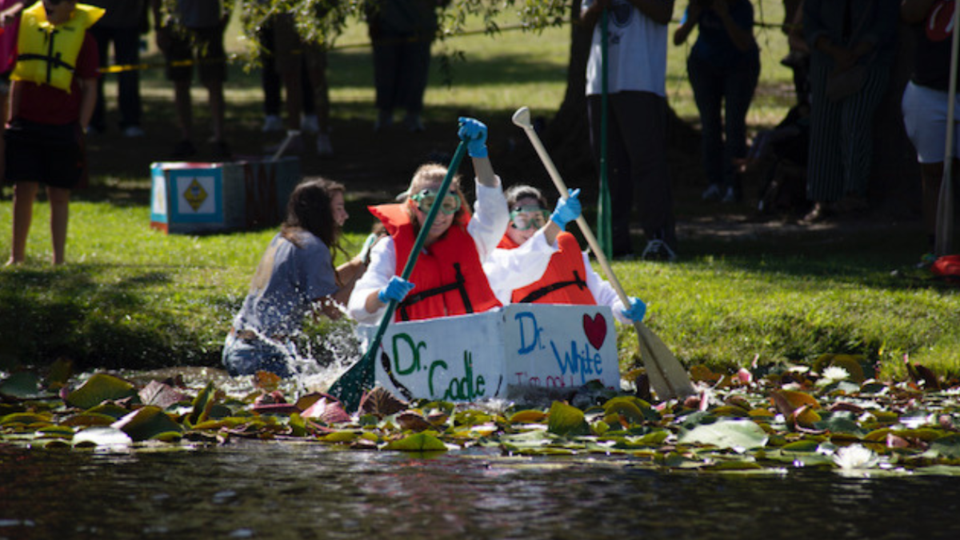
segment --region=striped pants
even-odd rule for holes
[[[811,92],[811,108],[807,192],[808,200],[822,202],[834,202],[848,195],[865,196],[869,180],[873,146],[873,121],[875,112],[887,88],[889,77],[889,66],[871,66],[863,86],[859,92],[838,102],[832,101],[824,96],[828,74],[834,69],[832,62],[812,61],[810,74]]]

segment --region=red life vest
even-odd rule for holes
[[[409,280],[417,286],[399,305],[395,317],[397,321],[408,321],[483,312],[501,306],[489,284],[473,239],[466,230],[470,217],[463,213],[441,237],[420,253]],[[416,241],[413,224],[402,204],[390,204],[367,207],[383,223],[395,243],[397,276],[401,274]]]
[[[587,275],[579,245],[575,237],[568,232],[561,232],[557,237],[559,251],[553,254],[546,270],[540,280],[530,285],[513,291],[511,297],[511,302],[518,303],[596,305],[596,301],[585,280]],[[513,249],[519,246],[505,235],[497,247],[504,249]]]

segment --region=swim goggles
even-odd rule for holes
[[[415,194],[410,197],[417,204],[417,208],[425,214],[430,211],[437,199],[437,192],[431,189],[427,189]],[[440,211],[447,215],[454,214],[460,209],[460,197],[455,191],[451,191],[443,197],[443,201],[440,205]]]
[[[409,198],[416,202],[418,208],[421,212],[428,213],[437,199],[438,192],[430,189],[425,189],[420,192],[415,194]],[[461,204],[459,196],[456,192],[451,191],[443,198],[440,209],[443,214],[450,215],[456,213],[460,208]]]
[[[549,217],[549,213],[538,206],[526,206],[516,208],[510,212],[510,216],[512,223],[512,227],[519,230],[527,230],[533,228],[538,229],[542,227],[546,224]]]

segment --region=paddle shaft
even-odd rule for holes
[[[597,259],[607,279],[615,291],[622,304],[628,309],[630,305],[630,300],[613,271],[604,253],[582,214],[576,221],[587,242]],[[563,197],[569,197],[569,191],[556,167],[532,126],[528,124],[522,126],[546,168],[557,189]],[[685,389],[676,388],[661,365],[652,354],[644,355],[657,370],[672,396],[680,396],[690,392]],[[646,349],[650,350],[644,341],[649,332],[641,322],[635,320],[633,324],[641,344]]]
[[[956,92],[956,79],[958,67],[958,49],[960,49],[960,30],[957,26],[960,22],[960,10],[955,9],[953,19],[950,74],[948,90],[948,105],[945,144],[944,168],[938,199],[936,222],[935,247],[934,252],[937,257],[948,255],[952,249],[954,216],[953,199],[953,158],[955,108]]]
[[[370,379],[374,373],[376,352],[399,303],[391,298],[387,305],[376,332],[364,356],[336,381],[331,388],[331,394],[342,399],[348,409],[358,407],[362,389],[358,386],[372,384]],[[400,276],[404,281],[409,279],[435,219],[442,205],[443,197],[449,190],[463,157],[467,150],[466,143],[461,140],[455,152],[440,188],[438,198],[431,207],[422,223],[414,245]]]

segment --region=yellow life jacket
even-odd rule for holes
[[[11,79],[50,85],[70,93],[76,61],[83,43],[87,28],[93,25],[106,11],[101,8],[78,3],[69,21],[56,25],[49,22],[42,2],[38,2],[22,12],[18,37],[18,53],[16,65],[11,75]]]

